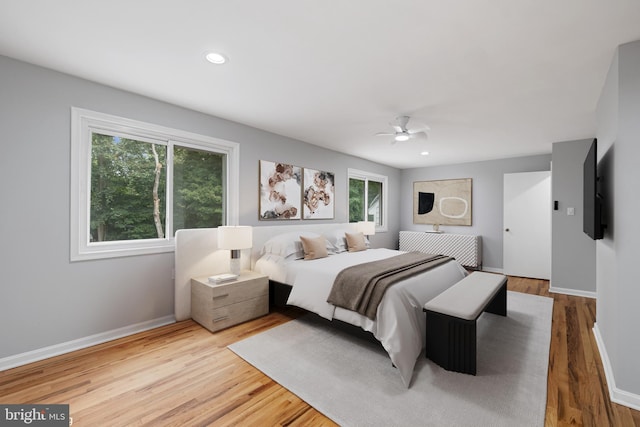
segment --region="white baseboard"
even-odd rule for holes
[[[495,273],[503,274],[503,269],[501,268],[496,268],[483,266],[481,270],[484,271],[488,272]]]
[[[628,407],[636,410],[640,410],[640,395],[632,393],[619,389],[615,384],[615,379],[607,352],[596,322],[594,325],[593,330],[597,345],[600,354],[604,369],[610,397],[611,401]]]
[[[597,293],[595,292],[585,291],[566,288],[562,288],[550,286],[549,292],[569,295],[597,299]]]
[[[34,350],[0,359],[0,371],[9,369],[74,351],[145,331],[176,322],[174,315],[164,316],[164,317],[147,321],[78,339]]]

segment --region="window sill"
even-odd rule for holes
[[[173,240],[157,245],[130,247],[123,247],[117,244],[115,245],[106,244],[101,247],[97,247],[89,246],[80,250],[72,250],[70,257],[71,262],[114,258],[136,256],[174,252],[175,248]]]

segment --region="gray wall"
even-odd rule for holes
[[[552,290],[568,293],[595,297],[596,285],[595,273],[596,244],[583,231],[583,167],[584,161],[593,139],[553,143],[552,149],[552,200],[559,202],[559,210],[552,210],[552,264],[551,285]],[[567,214],[567,208],[574,207],[575,215],[571,216]]]
[[[452,165],[410,169],[403,170],[401,176],[401,199],[400,226],[401,230],[418,231],[430,230],[433,226],[427,225],[413,224],[413,182],[418,181],[465,178],[472,178],[472,226],[440,226],[442,230],[453,233],[481,235],[483,240],[483,269],[501,270],[503,266],[503,174],[508,173],[543,171],[550,170],[551,155],[532,156]]]
[[[399,206],[399,170],[296,141],[238,124],[0,56],[0,124],[2,143],[0,159],[0,233],[2,237],[0,317],[0,359],[49,346],[172,315],[173,311],[173,253],[69,263],[70,119],[70,107],[74,106],[171,127],[240,143],[240,223],[250,225],[275,225],[258,221],[258,163],[260,159],[281,161],[336,172],[336,213],[334,222],[347,222],[347,166],[389,176],[389,206]],[[395,247],[400,218],[395,210],[389,210],[389,232],[376,234],[373,238],[374,246]]]
[[[612,399],[633,404],[640,408],[640,365],[637,358],[640,353],[640,311],[637,306],[640,301],[640,287],[638,283],[638,240],[640,236],[640,224],[637,213],[640,209],[640,199],[637,188],[640,181],[640,168],[637,163],[640,158],[640,74],[640,40],[620,46],[612,62],[598,105],[598,125],[597,130],[598,144],[599,174],[602,180],[607,228],[603,239],[596,242],[596,282],[598,305],[596,327],[609,362],[613,378],[608,378],[609,387],[613,388]]]

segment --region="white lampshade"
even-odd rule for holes
[[[252,227],[248,226],[221,226],[217,228],[218,240],[218,249],[230,249],[230,272],[236,276],[240,276],[240,250],[250,248],[252,247]]]
[[[252,248],[252,226],[221,226],[217,228],[218,234],[218,249],[229,249],[234,250]]]
[[[360,221],[356,223],[356,230],[363,233],[363,235],[368,236],[374,235],[375,233],[375,223],[370,221]]]

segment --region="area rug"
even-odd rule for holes
[[[546,406],[548,364],[553,300],[549,298],[508,291],[508,317],[485,313],[477,321],[477,376],[446,371],[421,355],[417,362],[410,388],[404,387],[388,356],[379,344],[359,338],[331,326],[315,316],[307,315],[229,346],[232,351],[341,426],[543,426]]]

